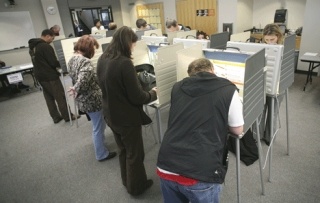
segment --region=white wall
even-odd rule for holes
[[[320,1],[318,0],[307,0],[304,15],[303,30],[301,39],[301,43],[299,55],[301,56],[302,55],[306,52],[314,52],[320,54],[320,26],[318,26],[318,22],[315,23],[315,20],[319,20],[320,18],[320,14],[319,10],[320,6]],[[298,61],[298,69],[301,70],[308,70],[308,63]],[[319,72],[319,67],[314,70]]]
[[[261,26],[262,30],[266,24],[273,23],[274,21],[275,10],[283,8],[288,10],[288,19],[287,28],[292,29],[297,29],[297,28],[302,26],[303,24],[304,14],[306,2],[306,0],[254,0],[253,3],[253,24],[256,28],[260,28]]]
[[[252,28],[253,20],[253,0],[238,0],[237,7],[237,12],[236,25],[238,25],[234,28],[233,33],[239,33],[244,31],[245,30]]]
[[[227,0],[229,1],[223,0],[219,0],[217,1],[218,7],[217,5],[218,13],[218,32],[222,32],[223,30],[223,23],[233,23],[233,30],[236,30],[237,28],[236,20],[237,18],[237,0]]]

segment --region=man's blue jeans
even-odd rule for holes
[[[93,127],[93,133],[92,133],[96,159],[99,160],[106,158],[109,154],[109,152],[104,143],[105,138],[104,133],[106,126],[105,119],[104,121],[102,110],[101,111],[93,112],[87,112],[87,113],[91,119]]]
[[[220,197],[220,193],[222,190],[222,184],[209,183],[205,182],[200,182],[200,180],[197,184],[190,186],[185,186],[178,183],[160,178],[162,194],[164,199],[164,203],[190,203],[188,202],[195,203],[219,203]]]

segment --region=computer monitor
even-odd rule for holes
[[[225,49],[228,41],[229,39],[229,32],[220,32],[222,33],[218,33],[211,35],[210,40],[210,48],[217,49]]]
[[[106,50],[110,43],[104,43],[106,44],[101,44],[102,49],[102,53],[103,52]]]
[[[106,37],[112,37],[116,30],[109,30],[107,31],[106,32]]]

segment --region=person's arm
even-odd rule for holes
[[[47,61],[47,62],[50,66],[51,67],[55,69],[55,68],[60,67],[60,64],[58,60],[57,59],[56,55],[52,46],[48,44],[46,44],[43,51],[44,56],[44,57]],[[43,50],[40,50],[38,51],[42,51]]]
[[[239,95],[237,91],[235,91],[229,108],[228,123],[230,132],[235,135],[241,135],[243,132],[243,126],[244,122],[243,115],[243,105],[239,97]]]
[[[130,60],[126,60],[120,65],[122,68],[122,81],[125,87],[126,93],[130,102],[136,105],[140,105],[149,103],[157,99],[157,94],[155,90],[151,90],[148,92],[143,90],[138,80],[136,71],[131,61]]]

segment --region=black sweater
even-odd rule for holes
[[[30,51],[29,51],[34,67],[35,78],[36,77],[38,81],[51,81],[59,79],[59,72],[55,69],[60,66],[59,62],[57,59],[54,50],[51,45],[50,45],[43,40],[39,38],[29,39],[29,47]],[[34,52],[34,56],[33,58],[32,52]]]
[[[139,83],[135,69],[132,62],[129,58],[122,56],[116,59],[103,58],[103,54],[98,60],[97,69],[97,74],[100,88],[101,88],[103,96],[103,111],[109,125],[124,126],[135,126],[149,124],[152,120],[144,113],[142,106],[157,99],[156,92],[152,90],[148,92],[144,91]]]

